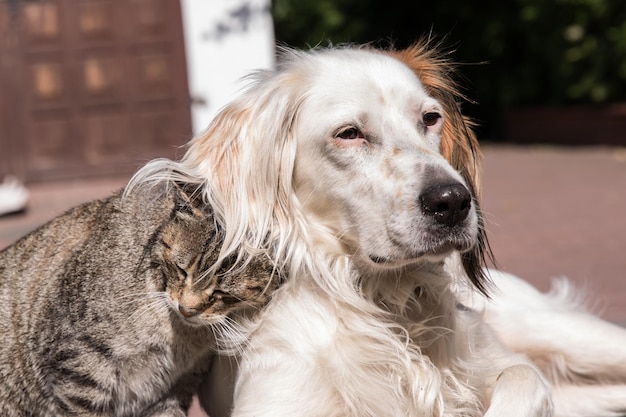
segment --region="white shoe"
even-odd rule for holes
[[[19,212],[25,209],[28,199],[28,192],[24,186],[14,177],[7,177],[0,185],[0,216],[11,213]]]

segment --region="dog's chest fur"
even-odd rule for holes
[[[259,375],[280,375],[279,381],[301,396],[294,403],[294,413],[298,404],[305,404],[309,400],[320,406],[319,415],[334,416],[366,416],[442,415],[449,416],[478,414],[480,400],[467,386],[465,370],[454,347],[455,329],[454,317],[455,299],[448,289],[448,282],[444,273],[422,272],[395,277],[378,277],[367,280],[370,284],[354,293],[364,301],[360,308],[323,293],[309,282],[295,279],[285,284],[262,317],[261,326],[253,336],[241,362],[237,400],[233,414],[240,417],[254,414],[255,410],[245,408],[249,404],[256,404],[256,408],[271,404],[277,388],[259,389],[262,384]]]

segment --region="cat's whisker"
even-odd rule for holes
[[[113,301],[121,301],[119,304],[120,306],[131,305],[135,303],[144,303],[146,298],[150,299],[152,298],[161,296],[164,293],[157,291],[152,291],[148,292],[137,292],[129,294],[122,295],[114,298]]]
[[[239,303],[240,307],[247,307],[258,308],[258,301],[254,301],[237,297],[236,297]]]
[[[146,305],[142,305],[127,317],[123,324],[125,326],[126,326],[140,320],[147,311],[148,307]]]
[[[144,293],[142,298],[133,299],[119,304],[127,306],[139,305],[133,314],[133,317],[137,311],[140,311],[156,304],[161,303],[163,293],[157,293],[152,292],[150,293]]]
[[[243,327],[231,318],[227,316],[220,321],[211,326],[213,332],[218,346],[218,351],[223,354],[239,354],[243,351],[247,338],[247,332],[243,331]]]
[[[200,284],[207,279],[213,278],[214,274],[211,269],[204,271],[197,277],[197,281],[196,284]]]
[[[155,311],[160,311],[169,309],[169,303],[166,294],[161,292],[152,292],[150,293],[145,293],[147,300],[144,300],[132,314],[128,316],[125,323],[131,323],[147,314],[148,316],[152,316]]]

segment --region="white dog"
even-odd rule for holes
[[[551,416],[554,408],[562,416],[620,415],[626,408],[626,332],[585,314],[562,295],[544,296],[505,274],[494,274],[493,302],[484,297],[491,286],[482,269],[486,244],[477,202],[478,167],[476,141],[458,106],[459,96],[449,75],[451,67],[423,43],[404,51],[381,51],[364,48],[335,48],[305,52],[286,51],[277,70],[257,73],[249,90],[222,111],[206,132],[193,140],[182,162],[155,161],[138,174],[137,181],[168,178],[199,184],[227,233],[221,259],[235,254],[242,263],[254,256],[270,256],[290,277],[259,318],[243,331],[248,341],[239,353],[232,415],[236,417],[531,416]],[[203,400],[214,417],[220,413],[213,401],[219,382],[211,384]]]

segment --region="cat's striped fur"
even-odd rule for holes
[[[210,360],[219,336],[231,339],[239,324],[268,301],[279,280],[270,263],[259,257],[242,269],[231,269],[232,264],[225,264],[214,274],[209,270],[217,258],[223,235],[206,204],[191,193],[171,183],[167,186],[139,186],[127,196],[117,193],[109,198],[84,204],[53,220],[0,253],[0,417],[114,416],[185,416],[193,394]]]

